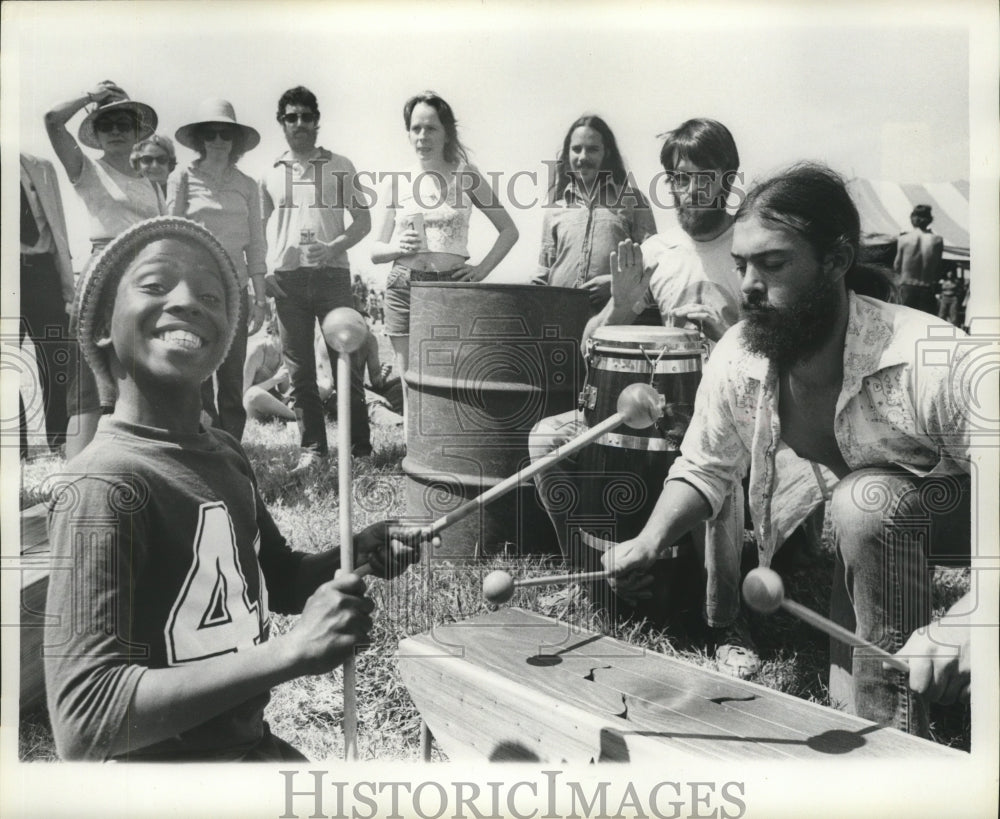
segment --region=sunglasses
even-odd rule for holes
[[[229,128],[216,128],[206,127],[198,130],[198,134],[203,141],[210,141],[216,138],[219,138],[225,141],[233,141],[234,137],[234,131]]]
[[[101,133],[110,133],[116,130],[122,133],[128,133],[138,131],[138,126],[133,120],[117,119],[114,120],[104,119],[96,121],[94,125],[95,130]]]
[[[165,166],[169,164],[169,157],[165,156],[155,156],[143,155],[138,158],[139,163],[143,165],[159,164]]]
[[[295,124],[300,121],[304,124],[313,124],[317,119],[317,115],[313,113],[288,113],[282,115],[280,119],[286,124]]]

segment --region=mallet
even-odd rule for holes
[[[354,570],[352,506],[351,413],[351,355],[364,344],[369,330],[364,318],[356,311],[346,306],[329,311],[321,323],[321,330],[328,344],[338,352],[337,368],[338,436],[338,466],[340,513],[341,568],[347,574]],[[357,737],[357,713],[355,663],[353,652],[343,662],[344,696],[344,722],[345,758],[351,761],[358,760]]]
[[[749,572],[744,580],[742,588],[743,597],[751,609],[767,615],[781,608],[809,624],[848,645],[866,650],[892,668],[905,673],[909,673],[909,666],[905,661],[886,651],[857,637],[854,633],[794,601],[785,598],[783,582],[780,576],[772,569],[760,567]]]
[[[423,530],[423,536],[429,539],[445,528],[457,522],[513,489],[536,474],[550,467],[624,423],[632,428],[641,429],[651,427],[664,413],[664,399],[650,384],[636,383],[626,387],[619,396],[616,407],[617,412],[580,435],[564,444],[533,463],[519,470],[493,487],[436,520]]]
[[[586,582],[606,579],[610,576],[607,570],[578,573],[557,574],[514,580],[509,573],[501,570],[495,570],[485,577],[483,583],[483,594],[487,601],[496,605],[500,605],[509,601],[512,597],[516,588],[562,584],[572,582]]]

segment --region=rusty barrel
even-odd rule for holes
[[[407,454],[404,460],[408,519],[428,523],[460,506],[529,464],[528,434],[540,419],[574,408],[583,365],[578,343],[591,312],[586,292],[567,288],[504,284],[417,282],[412,284],[409,361],[405,379],[409,389]],[[443,531],[438,557],[469,558],[496,553],[559,555],[554,532],[532,482],[512,491]]]

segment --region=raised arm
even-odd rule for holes
[[[599,313],[591,318],[586,326],[581,343],[585,344],[596,329],[605,325],[615,325],[632,324],[645,302],[645,295],[648,288],[652,271],[645,268],[641,246],[629,239],[619,243],[617,252],[610,253],[611,285],[611,298]]]
[[[71,135],[66,126],[69,120],[89,103],[103,104],[128,98],[121,88],[111,81],[103,81],[90,91],[59,104],[45,114],[44,121],[49,140],[57,156],[65,169],[71,183],[75,183],[83,169],[83,154],[75,138]]]

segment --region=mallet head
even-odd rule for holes
[[[767,614],[772,613],[780,607],[784,597],[783,581],[778,573],[769,568],[759,567],[749,572],[743,582],[742,591],[744,599],[750,608],[760,613]]]
[[[500,605],[507,602],[512,598],[515,586],[511,575],[501,569],[490,572],[483,580],[483,594],[487,601],[496,605]]]
[[[358,350],[364,343],[369,332],[368,325],[361,314],[349,307],[338,307],[326,314],[321,324],[321,329],[328,345],[340,353],[352,353]]]
[[[626,387],[619,396],[616,407],[617,411],[623,415],[625,424],[635,429],[644,429],[654,425],[664,414],[664,397],[649,384],[635,383]]]

